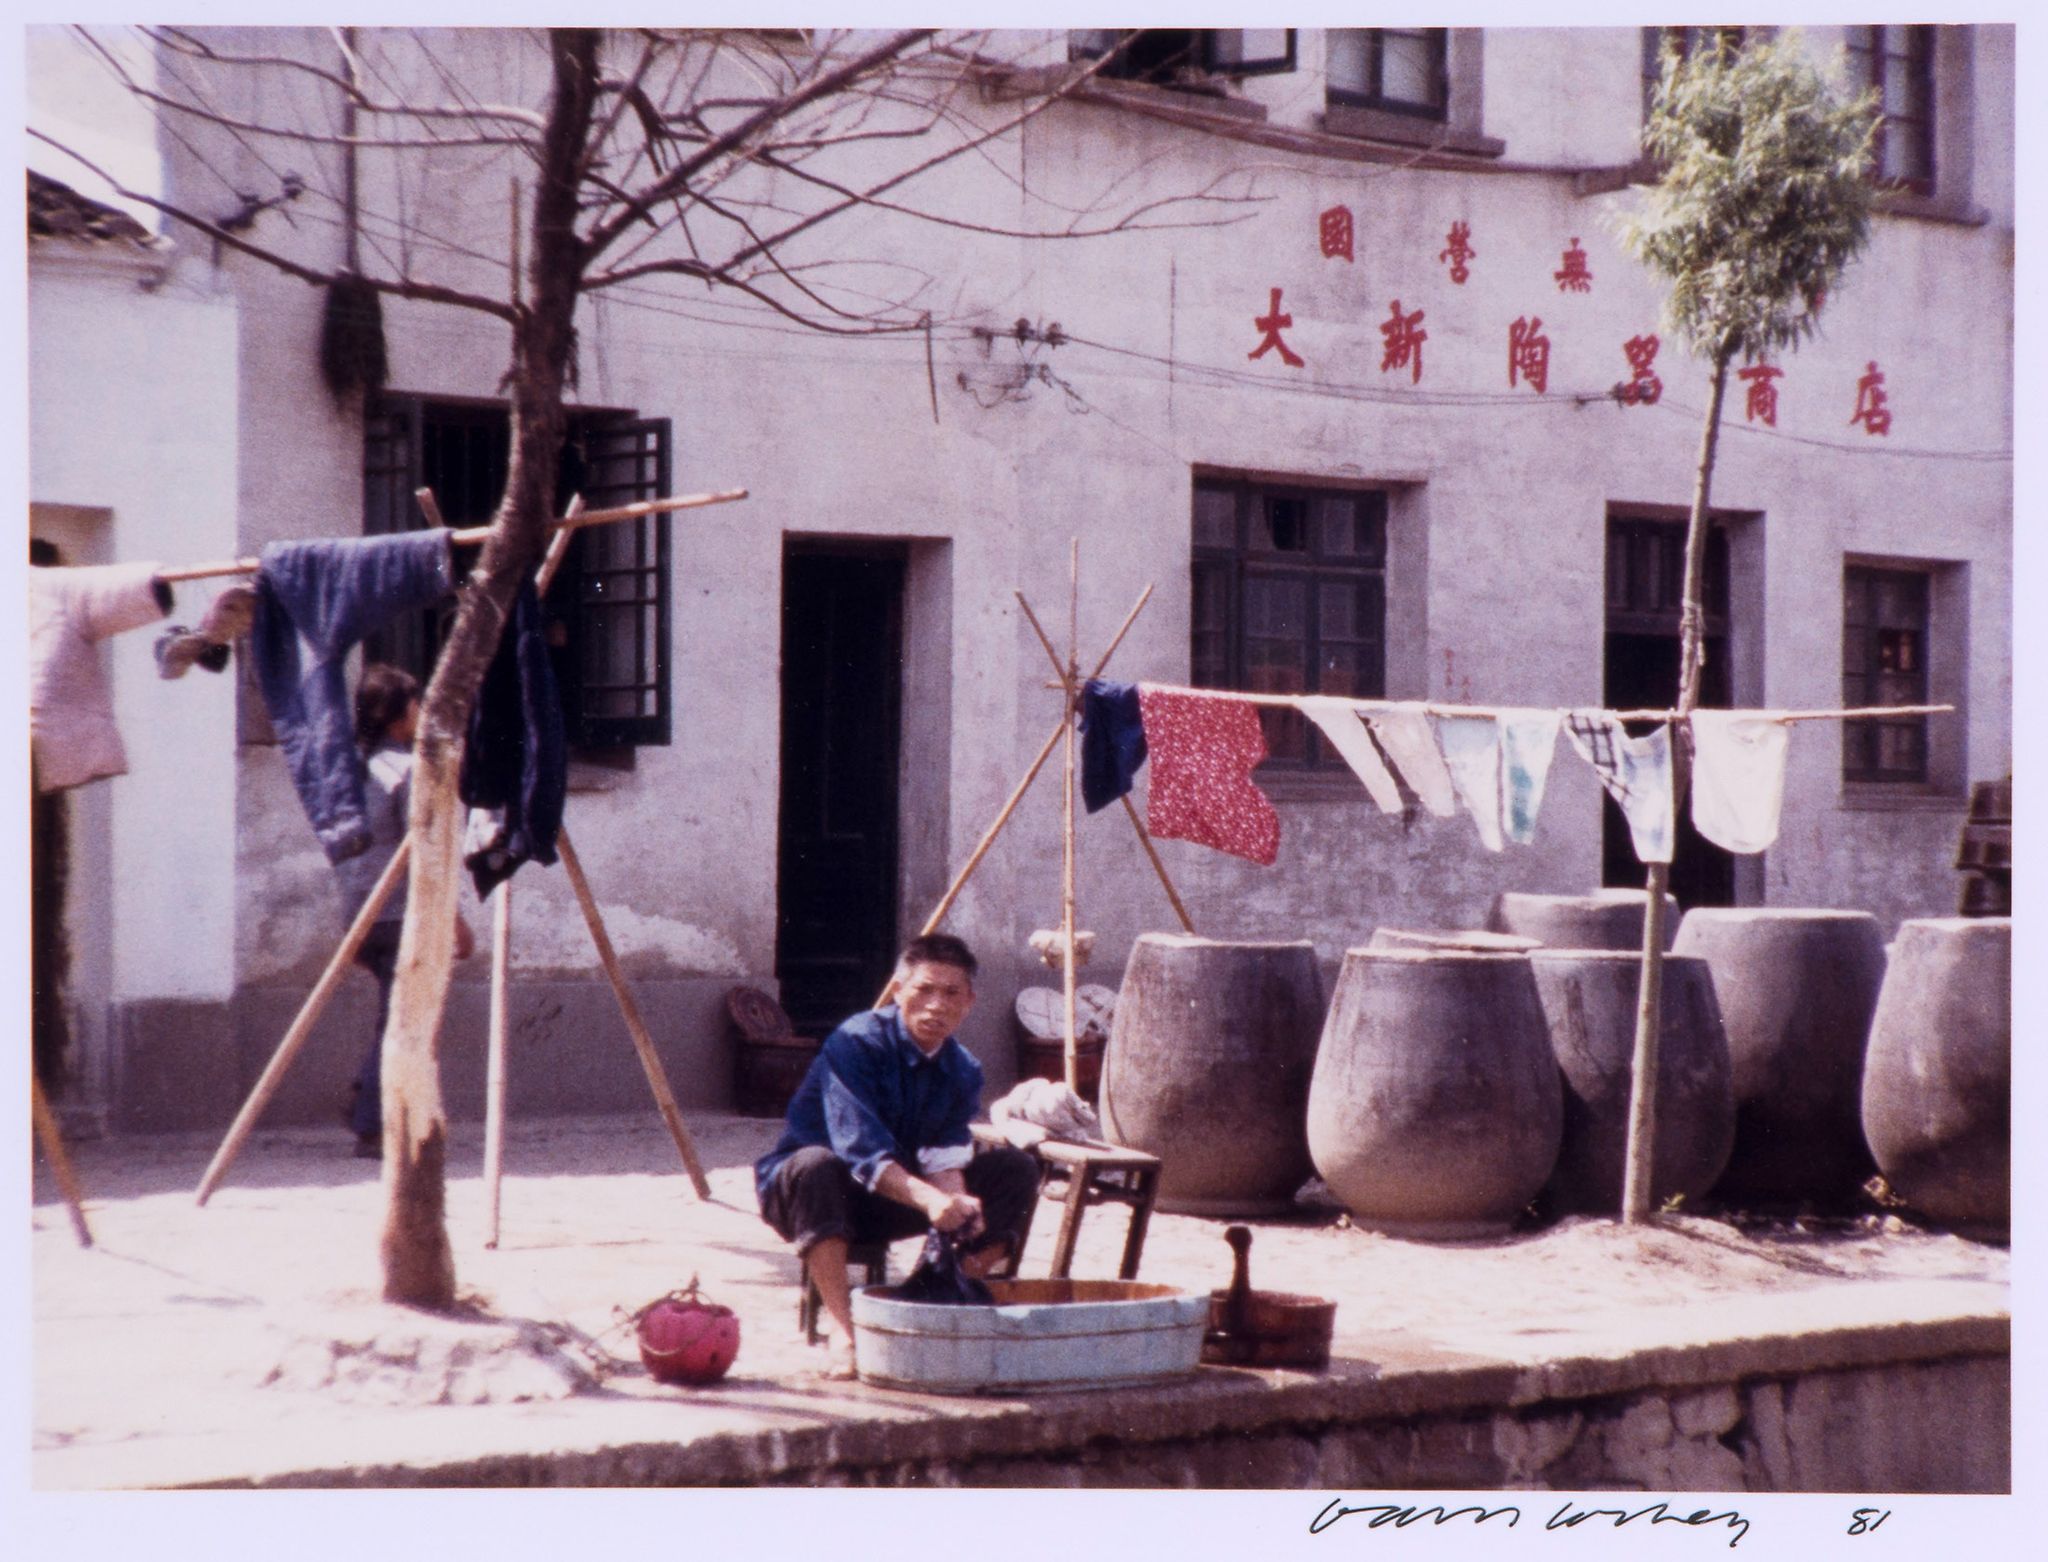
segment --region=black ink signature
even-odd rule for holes
[[[1469,1506],[1447,1511],[1440,1505],[1422,1508],[1392,1503],[1349,1506],[1332,1499],[1309,1524],[1309,1534],[1320,1534],[1341,1519],[1360,1514],[1372,1514],[1367,1527],[1376,1529],[1390,1524],[1400,1529],[1428,1518],[1437,1527],[1455,1519],[1470,1516],[1472,1524],[1479,1525],[1503,1514],[1508,1515],[1508,1527],[1513,1527],[1520,1517],[1520,1508],[1510,1506],[1488,1509],[1478,1506]]]
[[[1728,1544],[1732,1550],[1747,1532],[1749,1522],[1733,1509],[1718,1513],[1703,1508],[1684,1515],[1670,1512],[1666,1503],[1660,1502],[1632,1511],[1623,1508],[1605,1509],[1577,1509],[1570,1502],[1561,1506],[1545,1523],[1545,1530],[1568,1529],[1593,1519],[1611,1519],[1617,1529],[1638,1519],[1649,1518],[1652,1525],[1672,1523],[1693,1527],[1726,1523],[1734,1532]]]

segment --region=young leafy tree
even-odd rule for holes
[[[1710,495],[1728,368],[1739,357],[1759,362],[1812,336],[1823,301],[1866,243],[1874,191],[1869,177],[1877,117],[1870,94],[1844,103],[1804,54],[1796,33],[1737,45],[1723,35],[1686,57],[1668,48],[1643,136],[1644,149],[1663,170],[1642,211],[1622,223],[1623,244],[1671,285],[1665,312],[1667,325],[1710,370],[1709,395],[1686,537],[1677,710],[1683,718],[1697,706],[1703,647],[1702,578]],[[1636,1026],[1623,1219],[1638,1224],[1649,1210],[1668,863],[1649,865],[1643,967]],[[1674,729],[1674,807],[1682,807],[1690,777],[1691,729],[1681,718]]]
[[[1160,201],[1124,201],[1110,176],[1099,199],[1051,211],[1045,229],[1007,225],[922,177],[966,157],[991,158],[1004,140],[1104,67],[1031,69],[1028,34],[1010,61],[988,53],[988,35],[565,28],[543,31],[206,30],[153,27],[154,76],[81,33],[177,143],[215,174],[226,217],[108,182],[216,246],[326,289],[358,341],[384,298],[465,310],[509,327],[509,480],[423,699],[411,796],[410,890],[384,1051],[387,1208],[382,1251],[386,1299],[444,1310],[455,1302],[455,1276],[444,1216],[446,1125],[439,1090],[438,1038],[452,962],[462,816],[456,787],[469,712],[517,590],[544,548],[575,368],[579,303],[618,286],[666,283],[743,295],[806,327],[846,337],[928,329],[933,277],[890,263],[902,285],[878,297],[869,272],[840,287],[832,279],[864,257],[832,251],[824,224],[866,235],[904,221],[1008,239],[1066,239],[1233,220],[1248,199],[1217,186]],[[528,216],[484,251],[471,232],[432,232],[417,194],[424,180],[462,185],[451,206],[465,210],[517,181]],[[383,358],[373,325],[371,349],[323,355],[323,368],[374,388]]]

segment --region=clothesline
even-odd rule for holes
[[[549,523],[550,529],[569,530],[640,518],[651,515],[742,500],[750,496],[745,488],[653,500],[556,518]],[[172,583],[256,572],[260,566],[259,559],[251,558],[159,571],[157,578]],[[451,544],[480,545],[491,533],[490,525],[453,530],[450,535]]]
[[[1307,699],[1335,699],[1360,710],[1404,710],[1444,716],[1498,716],[1518,710],[1548,709],[1596,711],[1597,707],[1562,706],[1492,707],[1362,697],[1248,692],[1146,682],[1143,686],[1163,693],[1296,709]],[[1785,722],[1950,713],[1956,709],[1952,704],[1926,704],[1821,710],[1792,710],[1714,709],[1709,713]],[[1677,710],[1625,710],[1601,712],[1620,720],[1674,722],[1683,718]],[[1062,683],[1046,681],[1046,689],[1062,689]]]

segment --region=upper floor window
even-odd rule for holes
[[[670,736],[668,516],[659,515],[578,530],[544,603],[569,742],[585,751],[667,744]],[[445,521],[454,528],[489,522],[505,489],[510,453],[509,417],[503,404],[392,396],[380,397],[366,412],[364,462],[365,534],[376,535],[424,526],[414,490],[430,487]],[[670,484],[670,423],[621,412],[572,412],[557,479],[557,505],[580,493],[591,510],[664,496]],[[453,607],[443,606],[393,620],[366,641],[365,654],[427,677],[452,623]]]
[[[1853,85],[1877,89],[1882,117],[1876,144],[1876,174],[1881,180],[1927,194],[1934,189],[1934,27],[1926,25],[1902,26],[1855,26],[1848,28],[1848,57]]]
[[[1327,49],[1327,100],[1332,103],[1379,109],[1436,120],[1446,119],[1449,106],[1448,29],[1340,28],[1329,30]]]
[[[1387,497],[1383,491],[1298,488],[1244,480],[1202,478],[1194,484],[1191,675],[1198,686],[1271,693],[1306,693],[1382,697],[1385,689],[1385,580]],[[1292,709],[1270,708],[1260,711],[1272,760],[1293,769],[1344,765],[1305,717]]]
[[[1851,565],[1844,568],[1843,699],[1847,708],[1925,704],[1929,699],[1930,577],[1923,571]],[[1921,715],[1859,719],[1843,724],[1843,779],[1852,782],[1926,782],[1929,778],[1928,717]]]
[[[1740,26],[1650,26],[1641,28],[1642,108],[1646,121],[1661,77],[1666,52],[1675,52],[1681,59],[1690,59],[1696,50],[1723,44],[1731,50],[1739,50],[1746,40],[1748,29]]]
[[[1097,59],[1123,43],[1123,51],[1101,71],[1105,77],[1173,85],[1213,75],[1241,76],[1292,71],[1295,67],[1295,29],[1077,29],[1068,31],[1070,58]]]

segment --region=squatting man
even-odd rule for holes
[[[979,1108],[983,1068],[955,1037],[974,1001],[975,957],[959,937],[933,933],[906,944],[897,962],[893,1003],[855,1015],[832,1032],[792,1098],[780,1141],[754,1168],[762,1216],[805,1260],[833,1329],[833,1373],[851,1375],[853,1335],[847,1259],[849,1244],[898,1240],[935,1227],[955,1236],[964,1272],[979,1277],[1018,1254],[1039,1181],[1033,1157],[1009,1146],[977,1150],[969,1127]]]

